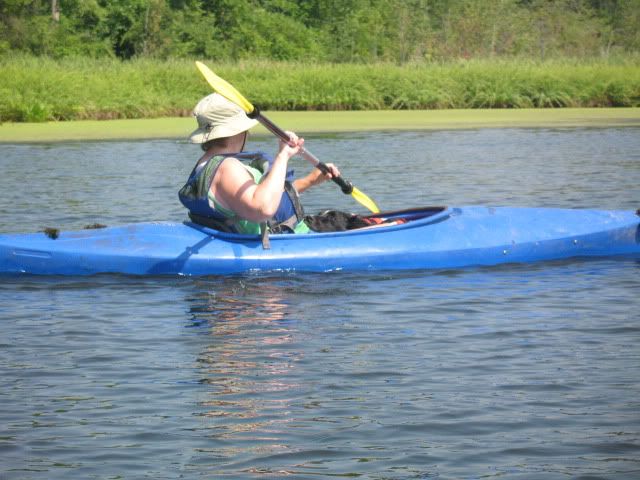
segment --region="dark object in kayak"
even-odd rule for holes
[[[231,274],[255,271],[343,271],[453,268],[510,263],[524,263],[581,257],[629,256],[640,259],[640,217],[633,211],[578,210],[566,209],[490,207],[432,207],[377,214],[367,217],[386,222],[375,226],[341,232],[270,235],[271,249],[263,249],[260,237],[221,232],[192,223],[141,223],[91,230],[60,232],[56,240],[42,233],[0,235],[0,273],[21,273],[51,275],[83,275],[107,272],[141,275],[194,275]]]

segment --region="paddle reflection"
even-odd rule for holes
[[[255,451],[274,453],[288,449],[277,441],[285,431],[284,426],[291,421],[289,409],[299,387],[297,365],[304,358],[299,341],[299,334],[291,317],[286,288],[276,280],[262,279],[239,280],[235,279],[209,285],[194,294],[191,300],[194,327],[203,329],[212,339],[197,357],[200,384],[207,384],[206,397],[199,402],[202,409],[198,414],[203,418],[203,429],[211,445],[198,451],[233,458],[240,452]]]

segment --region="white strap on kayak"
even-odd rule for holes
[[[270,250],[269,230],[266,222],[262,222],[260,223],[260,227],[262,246],[264,250]]]

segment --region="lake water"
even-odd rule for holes
[[[558,262],[493,268],[387,273],[272,274],[195,278],[144,278],[110,275],[83,278],[0,277],[0,479],[83,479],[308,478],[353,477],[377,479],[576,478],[639,479],[640,473],[640,262],[628,259]],[[349,134],[307,137],[307,147],[324,160],[338,163],[345,176],[386,210],[429,204],[640,208],[640,128],[619,129],[521,129]],[[183,220],[186,214],[175,196],[198,155],[197,147],[173,141],[0,145],[0,232],[36,231],[46,227],[72,229],[96,222],[110,225],[149,220]],[[351,199],[329,183],[303,196],[308,212],[330,207],[362,211]],[[274,151],[275,140],[255,137],[250,147]],[[299,172],[308,169],[300,159],[293,163]]]

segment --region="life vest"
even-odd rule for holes
[[[260,223],[241,219],[232,212],[221,207],[209,193],[210,186],[216,171],[219,166],[227,157],[238,158],[257,183],[268,173],[274,161],[273,157],[262,152],[242,152],[216,155],[207,161],[195,166],[186,183],[179,191],[179,198],[181,202],[189,211],[190,218],[195,222],[220,230],[246,234],[261,234],[261,228]],[[285,186],[277,212],[267,223],[268,230],[273,233],[305,233],[310,230],[303,221],[304,213],[298,194],[292,184],[294,170],[289,170],[286,175]]]

